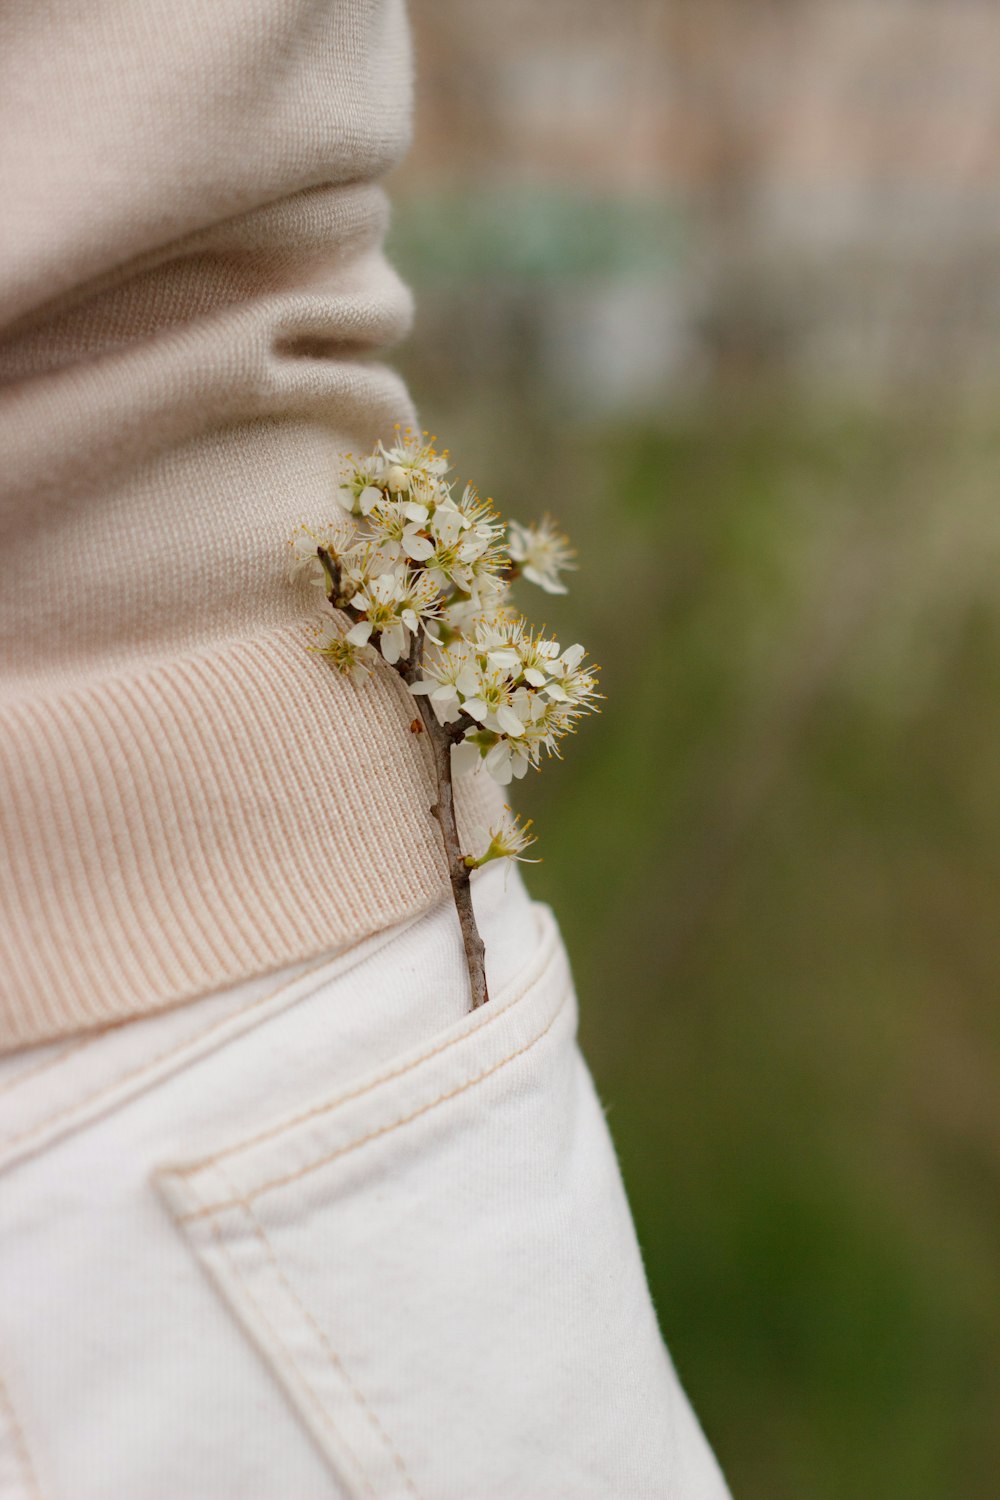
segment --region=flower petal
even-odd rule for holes
[[[405,644],[405,635],[402,625],[394,624],[382,632],[380,638],[380,645],[383,657],[388,664],[393,665],[398,661],[403,652]]]
[[[516,738],[524,735],[524,725],[511,706],[502,703],[496,710],[496,719],[501,729],[507,734]]]
[[[409,557],[415,561],[425,561],[432,556],[435,550],[434,543],[428,538],[422,535],[414,528],[408,528],[403,532],[402,542],[404,550]]]
[[[478,747],[468,740],[463,740],[452,747],[452,764],[454,772],[458,774],[466,774],[475,770],[481,758]]]

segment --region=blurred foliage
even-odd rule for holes
[[[556,907],[573,959],[582,1006],[582,1042],[608,1110],[659,1315],[677,1367],[740,1500],[993,1500],[1000,1471],[1000,1299],[996,1297],[1000,1194],[998,895],[1000,891],[1000,516],[995,495],[1000,429],[942,409],[874,414],[809,410],[783,389],[708,390],[694,406],[639,429],[562,418],[529,386],[457,387],[414,345],[402,361],[423,412],[504,511],[524,519],[550,509],[574,535],[581,564],[569,599],[523,598],[530,615],[587,644],[604,664],[605,710],[517,800],[537,821],[544,863],[528,872],[532,892]]]
[[[392,255],[417,293],[418,331],[400,360],[423,415],[506,514],[559,516],[581,552],[569,599],[524,594],[525,609],[604,661],[605,711],[516,799],[536,819],[544,863],[528,870],[528,886],[557,909],[578,977],[583,1045],[610,1118],[664,1335],[738,1500],[992,1500],[1000,1488],[1000,1191],[1000,542],[995,173],[995,7],[928,5],[636,5],[619,15],[595,4],[515,10],[416,3],[425,148],[397,193]]]

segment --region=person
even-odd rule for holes
[[[727,1491],[661,1342],[604,1117],[576,1045],[573,985],[555,923],[508,870],[484,869],[473,888],[493,999],[470,1013],[463,953],[433,818],[430,769],[399,682],[383,673],[361,687],[301,648],[306,595],[285,577],[285,541],[298,522],[328,513],[339,461],[416,417],[400,379],[373,357],[407,329],[410,298],[382,256],[387,207],[379,179],[404,149],[411,111],[407,21],[397,0],[49,0],[13,0],[0,11],[2,598],[0,1132],[0,1495],[38,1500],[312,1500],[319,1496],[715,1500]],[[459,808],[464,827],[490,819],[496,794],[474,776]]]

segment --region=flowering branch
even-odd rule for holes
[[[467,960],[473,1009],[488,1001],[483,944],[472,905],[471,872],[498,857],[521,860],[535,838],[512,817],[473,836],[474,849],[463,853],[455,813],[454,776],[483,773],[503,786],[539,767],[542,753],[559,754],[558,743],[598,703],[596,668],[584,665],[584,648],[576,644],[563,651],[558,642],[532,631],[510,602],[510,583],[521,576],[550,593],[566,593],[559,575],[573,566],[570,545],[547,516],[537,527],[503,522],[469,484],[458,498],[447,475],[447,456],[409,432],[388,451],[379,443],[372,454],[357,462],[349,454],[337,496],[340,512],[318,529],[301,526],[290,540],[292,574],[305,570],[322,589],[335,614],[314,630],[313,649],[361,684],[380,663],[395,670],[415,698],[420,717],[412,727],[427,734],[438,792],[431,812],[439,824]]]

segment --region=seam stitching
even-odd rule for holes
[[[373,1140],[383,1137],[411,1123],[438,1106],[464,1093],[483,1082],[509,1063],[528,1052],[547,1035],[562,1012],[569,992],[567,987],[563,993],[554,1012],[542,1030],[527,1042],[484,1070],[415,1110],[408,1115],[371,1131],[344,1145],[310,1162],[293,1172],[266,1182],[239,1198],[204,1205],[198,1209],[179,1216],[179,1222],[185,1223],[231,1208],[249,1204],[254,1199],[273,1189],[285,1186],[326,1164],[350,1153]]]
[[[58,1065],[93,1043],[104,1034],[104,1027],[90,1036],[78,1040],[71,1044],[65,1046],[54,1054],[0,1082],[0,1094],[12,1091],[24,1081]]]
[[[275,1342],[283,1352],[325,1421],[351,1458],[362,1478],[365,1490],[372,1500],[377,1500],[376,1492],[365,1467],[337,1426],[330,1412],[300,1366],[292,1351],[282,1338],[260,1300],[254,1294],[235,1257],[230,1250],[213,1215],[209,1220],[209,1224],[214,1237],[239,1286],[270,1332]],[[245,1208],[249,1214],[249,1204]]]
[[[477,1037],[491,1025],[508,1014],[525,999],[532,987],[543,978],[555,955],[551,953],[540,971],[532,975],[506,1004],[494,1011],[476,1027],[453,1036],[405,1063],[334,1099],[315,1106],[235,1144],[221,1149],[190,1164],[171,1169],[176,1176],[187,1177],[236,1154],[262,1143],[313,1118],[332,1112],[343,1105],[354,1101],[384,1084],[397,1080],[458,1044]]]
[[[23,1473],[26,1478],[28,1491],[33,1500],[42,1500],[42,1494],[32,1460],[23,1428],[15,1410],[5,1383],[0,1378],[0,1402],[7,1413],[14,1438],[14,1443]]]
[[[311,977],[352,951],[348,949],[334,958],[327,954],[315,964],[243,1008],[221,1017],[205,1028],[187,1037],[181,1042],[155,1055],[136,1067],[116,1076],[101,1088],[44,1118],[26,1131],[0,1139],[0,1154],[43,1132],[51,1125],[77,1111],[81,1111],[94,1102],[112,1092],[120,1086],[150,1070],[233,1020],[247,1015],[301,981]]]
[[[325,1332],[292,1285],[281,1266],[272,1243],[263,1225],[244,1196],[239,1195],[239,1201],[245,1209],[255,1233],[264,1247],[275,1273],[316,1335],[334,1368],[339,1372],[354,1398],[378,1435],[410,1492],[416,1500],[420,1500],[419,1492],[401,1456],[396,1449],[376,1413],[348,1371]],[[239,1189],[221,1166],[219,1172],[233,1192],[238,1194]]]

